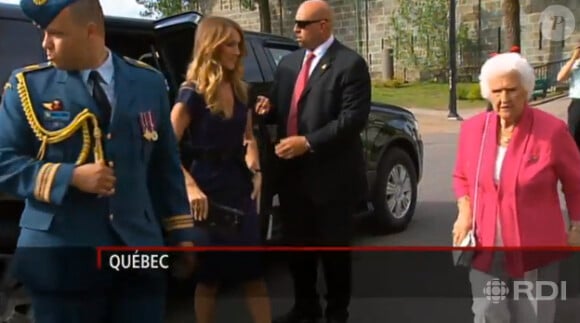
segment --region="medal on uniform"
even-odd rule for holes
[[[63,109],[62,104],[63,103],[59,100],[54,100],[52,103],[52,110],[55,111],[61,111]]]
[[[149,130],[147,122],[147,118],[145,114],[146,113],[140,113],[140,120],[141,128],[143,133],[143,137],[147,140],[150,141],[152,140],[150,131]]]
[[[150,134],[150,139],[153,141],[157,141],[158,139],[158,134],[156,130],[155,131],[155,126],[152,115],[151,111],[149,111],[146,113],[148,128],[148,130]]]
[[[49,102],[46,102],[42,104],[45,109],[51,111],[61,111],[63,110],[63,106],[61,101],[57,99]]]

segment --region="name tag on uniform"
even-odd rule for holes
[[[71,116],[69,111],[44,111],[44,116],[46,121],[56,121],[67,122],[71,120]]]

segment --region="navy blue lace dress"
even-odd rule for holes
[[[210,154],[240,152],[238,158],[231,158],[220,161],[204,158],[194,158],[188,168],[190,173],[200,188],[209,199],[218,203],[244,211],[245,215],[241,225],[241,229],[238,235],[227,235],[211,234],[200,228],[197,233],[201,236],[196,243],[200,245],[223,246],[255,246],[261,243],[258,215],[256,211],[256,202],[250,198],[253,186],[250,172],[245,163],[243,139],[246,125],[248,107],[237,99],[235,100],[233,116],[227,119],[222,116],[211,113],[207,108],[203,96],[194,90],[194,86],[185,84],[181,87],[177,96],[177,102],[182,102],[187,108],[192,120],[188,129],[189,135],[185,137],[188,146],[196,152],[210,152]],[[196,276],[198,281],[209,282],[240,281],[249,281],[260,277],[262,273],[262,268],[259,254],[244,252],[200,252],[198,256],[199,264]]]

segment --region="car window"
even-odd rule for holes
[[[5,83],[13,70],[25,66],[39,63],[45,60],[44,53],[41,45],[42,39],[42,35],[41,31],[29,22],[5,19],[0,19],[0,54],[0,86]]]
[[[295,49],[284,47],[277,47],[269,45],[266,45],[266,51],[271,55],[274,62],[277,66],[279,64],[283,57],[293,52],[294,50]]]
[[[247,54],[244,58],[244,80],[249,83],[262,82],[264,81],[262,77],[262,72],[258,63],[256,56],[250,43],[250,41],[246,41],[246,48]]]
[[[267,46],[265,47],[267,51],[271,56],[276,66],[277,65],[278,65],[282,58],[287,55],[293,52],[293,49],[278,47],[274,47],[269,45],[265,45]]]

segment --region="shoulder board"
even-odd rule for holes
[[[144,68],[151,70],[156,72],[157,70],[155,68],[148,64],[138,60],[125,56],[123,57],[126,62],[137,67]]]
[[[25,73],[42,70],[49,68],[52,68],[53,66],[51,62],[44,62],[44,63],[29,65],[22,68],[18,70],[18,72]]]

